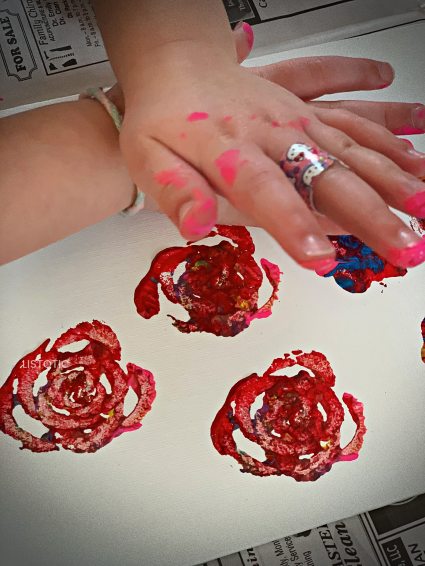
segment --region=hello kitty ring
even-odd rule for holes
[[[279,164],[284,173],[293,184],[295,188],[309,207],[315,210],[313,199],[313,190],[314,180],[321,174],[333,165],[338,160],[329,154],[314,147],[309,146],[303,143],[296,143],[291,145]]]

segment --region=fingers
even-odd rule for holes
[[[332,56],[310,57],[293,59],[266,66],[250,69],[256,74],[289,90],[302,99],[309,100],[328,94],[351,91],[380,89],[390,85],[394,78],[394,69],[387,63],[368,59]]]
[[[381,102],[358,101],[352,100],[341,100],[337,101],[317,101],[309,103],[319,109],[332,109],[349,111],[356,115],[367,119],[383,126],[390,131],[399,135],[410,135],[413,133],[425,133],[425,106],[413,103]],[[402,134],[403,130],[406,133]]]
[[[259,222],[253,219],[251,215],[243,213],[230,204],[228,200],[220,196],[217,197],[218,205],[218,224],[222,224],[248,226],[260,226]],[[324,234],[347,234],[350,232],[344,228],[323,215],[314,212],[314,215],[321,229]],[[149,210],[158,210],[157,207],[153,208],[151,202],[144,207]]]
[[[143,168],[136,173],[135,181],[143,190],[147,194],[155,200],[161,209],[173,222],[179,229],[183,237],[188,240],[196,240],[207,235],[217,222],[217,201],[215,192],[209,185],[205,178],[182,159],[158,142],[146,138],[139,147],[143,148],[142,154],[148,156]]]
[[[401,167],[401,168],[415,176],[420,177],[425,175],[425,155],[414,150],[403,140],[399,139],[382,126],[350,112],[346,110],[319,110],[316,114],[322,122],[332,127],[342,131],[362,146],[372,149],[384,155]],[[393,205],[399,207],[399,202]]]
[[[348,230],[366,243],[393,264],[402,267],[413,267],[425,261],[425,238],[421,240],[397,216],[390,212],[383,199],[352,171],[336,165],[318,177],[314,187],[314,202],[319,210],[331,218],[338,219]]]
[[[307,268],[316,269],[333,264],[334,250],[325,236],[316,219],[275,162],[266,155],[254,144],[242,143],[232,140],[214,138],[205,146],[199,166],[214,187],[229,200],[232,205],[259,225],[265,227],[268,231],[294,259]]]
[[[252,27],[248,23],[244,22],[239,22],[235,27],[233,31],[233,35],[234,37],[238,63],[242,63],[249,55],[252,50],[254,43],[254,33]]]
[[[415,216],[421,216],[425,211],[425,197],[424,184],[413,175],[408,173],[399,167],[394,161],[397,160],[413,169],[412,159],[405,150],[399,151],[397,146],[404,144],[378,125],[363,124],[363,119],[358,118],[359,124],[353,127],[361,145],[341,130],[326,125],[317,121],[311,121],[306,128],[311,137],[324,149],[339,159],[344,163],[380,195],[390,205]],[[415,165],[419,174],[420,167],[425,174],[425,160],[421,159]],[[365,146],[366,144],[375,149],[374,151]],[[390,138],[386,142],[386,136]],[[386,157],[386,152],[390,158]]]

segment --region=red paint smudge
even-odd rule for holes
[[[83,322],[68,330],[57,339],[48,351],[48,339],[17,363],[6,381],[0,389],[0,430],[22,443],[22,448],[37,452],[59,451],[59,446],[78,453],[96,451],[121,434],[140,428],[142,419],[151,408],[156,395],[153,374],[131,363],[127,364],[126,374],[117,362],[121,359],[121,347],[116,335],[109,326],[95,320],[91,322]],[[48,431],[39,438],[21,428],[12,414],[16,406],[20,406],[26,414],[46,427]],[[128,417],[124,413],[124,400],[131,386],[138,399],[136,405]],[[63,351],[65,347],[79,341],[89,342],[78,352]],[[47,368],[46,383],[35,392],[33,388],[37,379]],[[100,380],[103,375],[108,380],[111,390],[109,394]]]
[[[187,139],[187,133],[185,132],[181,132],[183,133],[180,133],[179,137],[181,138],[179,139]]]
[[[393,134],[398,135],[410,135],[421,134],[425,133],[425,130],[416,128],[408,124],[405,125],[392,131]]]
[[[257,119],[257,115],[256,114],[252,114],[250,117],[250,120],[255,120]]]
[[[280,122],[275,120],[274,119],[271,123],[271,126],[275,128],[277,128],[281,126]]]
[[[225,122],[229,122],[234,118],[231,115],[227,115],[223,117],[223,121]]]
[[[190,316],[189,321],[181,321],[169,315],[177,329],[184,333],[205,331],[220,336],[230,337],[238,334],[248,327],[254,318],[261,318],[270,315],[272,305],[277,296],[280,274],[279,268],[265,259],[261,262],[268,280],[273,288],[272,295],[263,307],[257,307],[258,293],[263,281],[263,273],[253,257],[255,249],[251,236],[246,228],[220,225],[208,237],[220,235],[233,241],[222,240],[216,246],[192,245],[164,249],[154,259],[150,269],[140,282],[135,291],[134,300],[138,314],[147,319],[158,314],[160,310],[158,288],[159,284],[165,296],[173,303],[182,305]],[[185,263],[185,271],[176,282],[173,278],[175,270],[181,263]]]
[[[421,350],[421,357],[423,362],[425,363],[425,317],[422,321],[421,326],[421,330],[423,341],[422,347]]]
[[[215,160],[215,164],[219,170],[221,176],[224,181],[231,186],[234,184],[236,177],[237,173],[237,169],[239,162],[240,150],[236,149],[231,149],[224,152]]]
[[[205,112],[194,112],[187,116],[187,121],[192,122],[205,120],[209,118],[209,114]]]
[[[318,352],[305,353],[296,351],[274,361],[263,375],[252,374],[236,383],[231,389],[223,406],[217,414],[211,426],[211,436],[214,447],[221,455],[230,455],[242,465],[242,471],[258,476],[287,475],[298,481],[315,481],[330,470],[336,462],[355,460],[363,444],[363,439],[366,432],[362,404],[349,393],[344,393],[343,401],[356,425],[356,430],[352,439],[343,449],[340,445],[340,429],[345,417],[344,408],[332,389],[335,384],[335,375],[326,357]],[[257,444],[264,450],[266,460],[260,461],[238,448],[233,436],[234,430],[239,430],[248,440]],[[296,365],[303,367],[295,377],[273,374]],[[263,396],[262,407],[252,416],[251,407],[259,396]],[[319,409],[319,404],[326,414],[326,420]]]
[[[182,175],[180,169],[175,168],[161,171],[155,174],[154,178],[157,182],[159,184],[163,186],[172,186],[179,189],[186,187],[186,179]]]

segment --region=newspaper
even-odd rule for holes
[[[325,525],[291,536],[287,536],[263,545],[246,549],[233,555],[207,562],[203,566],[425,566],[425,494],[402,502],[358,515],[348,519]]]
[[[96,21],[94,11],[89,0],[0,0],[0,111],[9,108],[74,95],[94,86],[111,86],[115,80]],[[312,0],[223,0],[229,19],[233,23],[243,19],[256,26],[256,53],[278,51],[290,48],[342,38],[387,24],[396,25],[421,17],[425,18],[425,7],[419,7],[416,0]]]

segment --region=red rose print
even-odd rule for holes
[[[335,383],[335,376],[326,357],[319,352],[303,353],[295,350],[292,355],[286,353],[284,358],[275,359],[263,376],[253,374],[237,382],[231,389],[223,406],[216,416],[211,428],[211,436],[214,446],[220,454],[233,456],[242,466],[242,471],[260,476],[287,475],[298,481],[314,481],[329,471],[335,462],[355,460],[363,443],[365,431],[363,405],[350,394],[344,393],[343,399],[357,427],[353,439],[342,449],[340,445],[340,430],[344,417],[344,409],[332,389]],[[262,462],[238,449],[232,433],[238,428],[247,439],[257,444],[264,450],[266,459]],[[294,378],[273,374],[296,364],[303,367]],[[261,408],[251,415],[251,407],[257,397],[264,395]],[[319,405],[327,415],[325,419],[321,413]]]
[[[117,362],[121,356],[121,347],[116,335],[107,325],[95,320],[91,323],[83,322],[61,335],[47,351],[49,339],[19,361],[0,390],[0,430],[23,443],[22,447],[37,453],[59,450],[59,446],[77,452],[94,452],[122,433],[140,428],[142,419],[151,408],[155,395],[155,382],[151,373],[131,363],[127,364],[126,374]],[[21,428],[12,413],[17,406],[21,406],[25,413],[46,427],[48,431],[39,438]],[[128,416],[124,416],[124,400],[131,386],[138,399],[136,405]],[[89,342],[79,352],[63,351],[66,347],[83,340]],[[34,384],[41,374],[46,371],[46,383],[34,392]],[[106,388],[101,381],[103,375],[110,384]]]
[[[180,304],[186,309],[190,316],[189,321],[181,321],[169,315],[173,320],[173,325],[185,333],[200,331],[210,332],[219,336],[234,336],[248,327],[253,319],[268,317],[271,313],[271,306],[276,298],[280,277],[280,268],[264,259],[260,262],[273,289],[270,299],[261,307],[257,307],[258,295],[263,279],[263,274],[253,255],[255,247],[247,228],[220,225],[206,237],[220,235],[232,240],[234,245],[224,239],[214,246],[198,245],[168,248],[158,253],[152,263],[150,270],[140,282],[135,291],[134,300],[138,313],[143,317],[149,319],[160,311],[158,289],[158,284],[167,298],[173,303]],[[175,270],[181,263],[185,263],[185,270],[176,283],[173,278]]]

